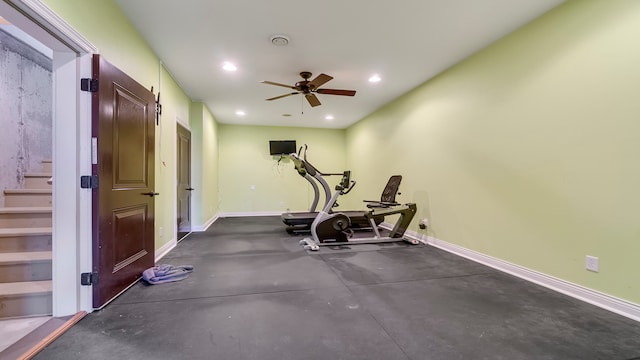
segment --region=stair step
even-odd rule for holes
[[[52,280],[36,281],[7,283],[0,283],[0,318],[6,318],[22,316],[51,315],[52,311]]]
[[[31,207],[16,207],[0,208],[0,214],[9,214],[30,213],[51,213],[52,211],[52,207],[50,206],[34,207],[29,206]]]
[[[42,160],[41,163],[41,172],[48,173],[52,173],[52,160]]]
[[[52,243],[52,227],[43,227],[41,228],[0,228],[0,253],[9,253],[35,251],[50,251]]]
[[[19,228],[42,227],[52,227],[52,207],[10,207],[8,208],[0,208],[0,228]]]
[[[52,259],[52,251],[34,251],[32,252],[4,253],[0,253],[0,265],[7,265],[27,263],[36,262],[50,262]]]
[[[52,276],[52,251],[34,251],[35,252],[0,253],[0,283],[13,283],[31,281],[51,280]]]
[[[52,206],[52,189],[8,189],[4,190],[5,198],[5,207],[14,207],[18,206],[22,207],[27,206]]]
[[[46,281],[33,281],[27,282],[5,283],[0,284],[0,297],[11,296],[29,295],[33,295],[46,294],[52,292],[52,283],[51,279]]]
[[[51,173],[26,173],[24,176],[24,188],[31,189],[48,189],[52,186],[46,182],[52,177]]]

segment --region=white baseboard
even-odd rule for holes
[[[482,264],[561,293],[591,304],[631,319],[640,322],[640,305],[588,288],[514,264],[432,237],[421,234],[417,232],[408,230],[404,235],[408,237]],[[392,224],[382,222],[381,226],[388,229],[392,229]]]
[[[222,218],[231,217],[247,217],[268,216],[279,216],[283,213],[282,212],[274,211],[271,211],[267,212],[227,212],[219,213],[218,217]]]
[[[235,217],[246,217],[269,216],[278,216],[282,214],[281,212],[222,212],[215,215],[206,222],[201,226],[192,226],[192,232],[201,232],[205,231],[216,221],[220,218]]]
[[[204,225],[198,226],[193,226],[192,228],[192,232],[201,232],[205,231],[220,217],[219,214],[216,214],[203,224]]]
[[[158,261],[168,254],[172,249],[176,247],[177,243],[176,239],[174,238],[168,242],[160,248],[155,251],[155,263],[158,263]]]

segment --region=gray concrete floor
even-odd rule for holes
[[[38,355],[35,359],[255,359],[263,360],[342,359],[540,359],[621,360],[640,359],[640,323],[628,319],[429,246],[413,246],[401,244],[361,245],[322,249],[319,253],[309,254],[296,243],[302,237],[288,235],[278,217],[221,218],[205,233],[192,234],[160,262],[176,265],[194,265],[195,271],[184,281],[152,286],[138,283],[101,311],[90,314]]]

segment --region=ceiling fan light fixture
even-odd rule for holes
[[[289,44],[290,38],[287,36],[282,34],[278,34],[270,37],[270,40],[273,45],[278,46],[285,46]]]
[[[374,74],[367,80],[370,82],[375,83],[381,81],[381,79],[379,75],[378,74]]]
[[[332,115],[326,115],[325,118],[327,120],[334,120],[334,116]]]

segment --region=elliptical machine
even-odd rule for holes
[[[324,177],[327,176],[339,176],[343,173],[323,173],[312,165],[307,159],[307,144],[300,148],[297,154],[293,153],[288,155],[293,162],[298,174],[305,178],[314,187],[314,202],[308,212],[286,212],[281,215],[281,219],[287,226],[286,232],[293,234],[310,232],[312,224],[318,214],[315,210],[319,197],[319,188],[316,182],[321,185],[325,195],[325,207],[331,199],[331,189]],[[351,227],[357,230],[368,230],[371,225],[369,221],[365,216],[365,211],[358,211],[344,210],[340,212],[350,218]],[[378,216],[374,218],[376,225],[380,224],[383,220],[383,216]],[[304,147],[304,156],[302,159],[301,154]],[[334,203],[331,208],[335,208],[338,204]],[[333,212],[333,209],[328,212]]]
[[[350,179],[350,171],[344,171],[341,182],[336,186],[334,194],[314,220],[311,227],[311,233],[312,237],[303,239],[299,243],[307,250],[317,251],[322,246],[346,244],[381,243],[401,241],[405,241],[415,245],[419,243],[417,240],[404,238],[404,233],[417,211],[416,203],[403,204],[386,202],[369,202],[370,210],[364,213],[370,224],[375,236],[360,236],[366,234],[356,233],[352,230],[350,218],[341,212],[330,213],[332,208],[339,196],[348,194],[357,183]],[[382,236],[374,219],[380,216],[400,214],[399,218],[390,233],[386,236]]]

